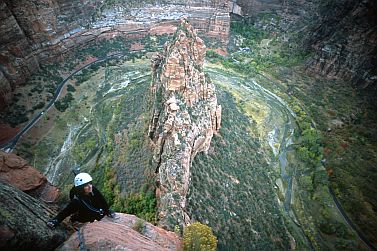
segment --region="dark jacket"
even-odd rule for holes
[[[75,187],[72,188],[70,192],[70,197],[71,201],[55,218],[59,223],[63,221],[68,216],[72,215],[71,219],[72,221],[87,222],[92,222],[95,220],[101,220],[104,216],[109,214],[109,207],[106,201],[101,193],[93,186],[92,189],[92,193],[88,195],[81,195],[77,192]]]

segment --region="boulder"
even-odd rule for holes
[[[86,250],[146,250],[155,251],[153,250],[165,251],[182,250],[182,243],[180,238],[176,234],[157,227],[147,222],[143,221],[135,216],[121,213],[116,213],[116,217],[112,218],[106,217],[100,221],[96,221],[92,223],[87,223],[80,227],[78,231],[72,234],[66,242],[56,249],[58,251],[65,251],[82,250],[83,247]]]
[[[29,250],[53,250],[63,242],[66,238],[66,234],[64,229],[60,227],[52,231],[46,224],[48,220],[57,213],[44,202],[32,197],[15,187],[0,181],[0,199],[1,203],[0,210],[0,250],[16,251]]]
[[[39,198],[47,202],[55,201],[58,195],[58,189],[49,183],[44,175],[32,166],[28,165],[27,161],[13,153],[6,153],[0,151],[0,181],[10,184],[15,187],[25,192],[34,197]]]

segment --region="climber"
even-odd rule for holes
[[[72,215],[70,219],[72,223],[73,222],[77,221],[82,223],[87,222],[91,222],[102,219],[106,215],[112,218],[114,217],[114,213],[112,212],[103,196],[92,184],[92,177],[87,173],[80,173],[75,176],[74,181],[74,187],[70,191],[70,197],[71,201],[64,209],[53,218],[48,221],[47,224],[50,228],[54,228],[62,222],[68,216]]]

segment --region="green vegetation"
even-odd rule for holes
[[[352,86],[336,81],[324,81],[309,78],[298,68],[310,52],[297,50],[296,37],[292,36],[289,43],[283,43],[279,34],[272,30],[261,28],[262,22],[279,21],[275,15],[260,16],[261,23],[241,22],[232,23],[232,31],[237,39],[234,53],[229,58],[207,50],[207,58],[211,61],[253,78],[285,100],[296,115],[297,130],[295,134],[294,143],[286,154],[290,165],[287,171],[294,179],[294,198],[292,208],[300,227],[315,249],[357,249],[355,237],[334,209],[332,198],[328,191],[329,173],[331,184],[346,210],[351,213],[353,221],[372,238],[377,235],[375,227],[377,220],[373,207],[376,203],[374,182],[377,178],[376,163],[376,116],[372,107],[366,107],[366,102]],[[268,161],[269,155],[260,140],[254,119],[248,113],[251,108],[228,89],[219,89],[218,101],[223,107],[221,134],[214,137],[208,154],[199,153],[193,162],[187,210],[191,218],[210,225],[218,238],[218,250],[283,250],[290,246],[290,237],[287,233],[295,234],[292,222],[277,201],[277,192],[281,203],[284,199],[283,192],[274,190],[275,182],[279,177],[278,170],[272,168]],[[148,71],[146,67],[133,68],[128,65],[122,68],[123,60],[113,60],[103,63],[93,64],[76,76],[75,86],[67,85],[68,94],[54,105],[60,111],[65,111],[75,103],[72,93],[94,78],[95,72],[106,67],[106,85],[92,97],[95,104],[89,123],[91,128],[79,133],[73,143],[71,159],[66,162],[67,166],[84,162],[85,168],[95,166],[93,176],[98,183],[99,188],[116,211],[134,214],[152,223],[156,223],[156,201],[153,180],[155,174],[151,164],[151,154],[146,137],[149,117],[146,101],[150,78],[130,77],[131,83],[126,90],[107,94],[116,73],[139,72]],[[101,58],[114,53],[125,53],[132,63],[142,57],[142,53],[129,53],[130,43],[119,38],[109,41],[95,41],[89,46],[75,50],[74,56],[77,60],[67,60],[64,67],[53,65],[43,67],[38,75],[31,80],[34,86],[27,96],[32,96],[43,91],[53,94],[57,85],[62,79],[60,69],[66,67],[72,70],[90,57]],[[36,166],[43,169],[50,156],[57,156],[67,135],[63,134],[41,140],[37,146],[26,144],[18,151],[31,159]],[[82,123],[76,115],[61,114],[54,124],[66,133],[68,123]],[[13,126],[27,120],[27,113],[24,105],[12,106],[15,115],[8,119]],[[167,38],[158,36],[154,38],[147,37],[136,41],[146,44],[145,51],[151,51],[162,45]],[[195,232],[190,237],[191,248],[201,250],[197,244],[203,240]],[[298,250],[305,249],[307,243],[294,236]],[[32,107],[40,110],[48,98]],[[16,102],[24,98],[20,93],[14,97]],[[142,231],[141,221],[134,226]],[[63,191],[67,191],[67,186],[62,186]],[[177,226],[176,233],[181,231]]]
[[[93,72],[90,68],[86,68],[82,69],[79,73],[80,74],[76,74],[75,77],[76,80],[75,85],[78,86],[82,83],[89,80],[92,76]]]
[[[264,30],[247,21],[239,22],[231,22],[231,31],[237,45],[236,49],[240,48],[239,51],[233,51],[230,57],[224,57],[219,55],[212,51],[207,52],[207,58],[212,62],[221,62],[224,67],[234,69],[242,73],[255,74],[277,66],[293,67],[304,61],[310,54],[306,51],[300,50],[295,46],[291,46],[295,43],[292,40],[290,45],[281,42],[281,38],[277,36],[275,32]]]
[[[5,123],[5,121],[9,123],[11,127],[15,127],[18,125],[28,121],[29,120],[26,113],[27,110],[25,106],[23,105],[17,105],[17,104],[12,106],[12,114],[6,114],[8,115],[3,114],[2,113],[1,118]]]
[[[286,233],[284,220],[276,199],[271,176],[274,172],[272,168],[266,161],[266,153],[257,135],[253,134],[256,125],[240,110],[232,95],[218,87],[217,94],[218,101],[222,106],[222,126],[219,135],[214,137],[211,142],[212,150],[207,154],[198,154],[193,161],[191,171],[191,180],[188,197],[188,211],[193,219],[210,225],[218,239],[218,250],[280,250],[288,246],[289,240]]]
[[[80,138],[75,146],[74,151],[74,156],[76,160],[80,163],[84,161],[86,157],[86,156],[90,155],[90,152],[97,148],[96,147],[98,143],[98,139],[94,136],[92,137],[85,137],[87,138],[82,137]]]
[[[43,102],[39,102],[37,105],[33,106],[32,110],[33,108],[33,110],[42,109],[45,105],[45,103]]]
[[[145,227],[145,223],[144,220],[140,219],[137,219],[135,223],[132,228],[134,230],[140,233],[140,234],[144,234],[143,233]]]
[[[283,43],[276,29],[268,29],[269,25],[261,31],[261,27],[264,21],[259,19],[255,23],[247,22],[232,23],[232,31],[236,39],[236,48],[245,48],[235,52],[230,57],[224,57],[212,51],[207,51],[207,58],[213,63],[221,63],[225,68],[229,68],[249,77],[253,77],[261,84],[285,100],[289,105],[296,115],[296,121],[298,128],[295,132],[295,142],[292,146],[293,151],[286,153],[291,165],[287,171],[293,173],[297,183],[296,199],[293,209],[305,234],[315,248],[335,248],[335,246],[346,246],[350,248],[356,245],[355,237],[343,223],[336,211],[330,209],[330,205],[334,204],[328,190],[329,181],[327,172],[323,165],[326,154],[326,143],[333,138],[322,138],[328,127],[320,121],[324,115],[319,115],[325,104],[324,100],[331,100],[331,96],[322,98],[321,88],[325,88],[323,83],[309,87],[295,79],[287,81],[286,72],[292,74],[292,69],[297,69],[310,53],[298,49],[298,37],[293,34],[289,39],[290,43]],[[241,99],[236,102],[242,101],[239,108],[243,109],[247,108]],[[347,105],[347,99],[339,100],[340,93],[337,101]],[[219,233],[219,245],[222,250],[222,237]],[[305,82],[314,81],[306,76]],[[291,77],[296,77],[303,73],[299,72]],[[289,66],[289,71],[285,69]],[[272,17],[263,17],[269,19]]]
[[[186,251],[215,251],[217,247],[217,240],[216,236],[213,235],[212,230],[211,228],[199,222],[196,222],[184,228],[183,241],[183,249]]]
[[[64,112],[70,105],[71,101],[74,99],[72,93],[68,93],[60,100],[55,101],[54,106],[55,104],[56,109],[60,111],[60,112]]]
[[[77,90],[74,88],[75,87],[70,84],[68,84],[67,87],[67,91],[70,92],[74,92]]]
[[[153,191],[148,191],[146,194],[143,190],[141,193],[128,195],[126,198],[121,198],[114,206],[114,210],[121,212],[125,212],[126,213],[135,215],[140,218],[144,219],[151,223],[156,224],[156,210],[157,204],[155,196]]]
[[[146,137],[148,128],[148,111],[146,105],[144,92],[147,92],[150,79],[150,77],[141,80],[138,74],[132,74],[133,81],[141,81],[137,84],[133,83],[127,86],[125,94],[120,95],[117,93],[107,95],[113,98],[104,99],[96,105],[97,123],[106,127],[106,134],[105,145],[101,147],[101,151],[96,162],[95,176],[99,179],[99,183],[104,185],[100,188],[109,203],[115,211],[133,214],[143,219],[152,223],[156,223],[156,209],[157,205],[154,193],[153,179],[154,173],[151,169],[151,155]],[[114,69],[109,68],[108,73],[110,78],[114,78],[118,77],[115,73],[119,70],[125,74],[124,68],[114,65]],[[100,101],[103,96],[102,92],[106,90],[99,89],[97,95]],[[114,80],[108,79],[109,82]]]

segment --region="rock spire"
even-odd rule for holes
[[[159,208],[158,217],[160,225],[172,229],[176,225],[187,225],[190,221],[189,216],[185,213],[186,203],[186,196],[188,192],[191,162],[198,152],[207,152],[212,138],[220,129],[221,117],[221,106],[217,104],[217,99],[214,86],[208,77],[203,73],[203,66],[206,49],[204,42],[198,36],[186,19],[182,19],[180,25],[175,33],[173,42],[165,44],[164,52],[156,56],[152,61],[152,69],[153,73],[151,86],[151,90],[154,100],[152,115],[149,131],[149,135],[153,143],[154,151],[154,162],[158,176],[158,186]]]

